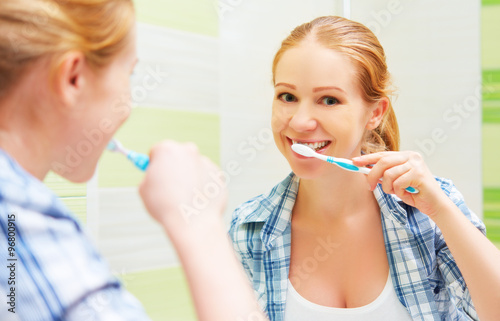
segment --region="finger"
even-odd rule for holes
[[[150,161],[154,159],[160,154],[166,151],[171,150],[175,143],[174,142],[174,141],[169,140],[165,140],[155,144],[151,149],[149,153],[150,159]]]
[[[381,158],[390,154],[394,152],[377,152],[379,153],[374,153],[360,156],[358,157],[354,157],[352,160],[355,166],[366,166],[368,165],[377,163]]]
[[[145,182],[146,178],[144,178],[140,184],[138,190],[139,194],[142,200],[143,199],[145,198],[145,194],[146,184]]]
[[[376,187],[380,179],[382,179],[384,175],[387,170],[396,166],[403,164],[407,161],[407,157],[401,153],[385,153],[375,164],[372,168],[370,172],[367,176],[368,182],[372,190]],[[389,182],[388,182],[384,185],[387,186]]]
[[[396,166],[390,168],[385,171],[383,175],[382,187],[385,192],[389,194],[394,194],[397,192],[394,184],[397,179],[411,170],[411,168],[408,163],[403,163],[403,164]]]
[[[406,191],[406,188],[410,186],[418,188],[415,183],[413,179],[413,175],[411,170],[400,176],[394,181],[393,186],[396,195],[401,199],[407,204],[411,206],[415,205],[414,197],[418,194],[412,194]]]

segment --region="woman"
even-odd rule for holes
[[[0,253],[3,264],[10,266],[0,269],[0,290],[7,302],[0,311],[0,320],[148,320],[140,304],[124,289],[86,236],[77,220],[41,182],[50,169],[73,182],[87,182],[95,171],[98,160],[109,140],[130,114],[130,98],[129,77],[137,61],[136,55],[134,9],[131,0],[11,0],[0,2]],[[211,183],[208,173],[217,169],[207,158],[201,156],[193,145],[182,145],[172,142],[165,142],[153,147],[149,168],[140,189],[141,195],[148,210],[170,236],[184,265],[199,318],[203,320],[234,320],[251,317],[258,321],[263,319],[243,272],[233,254],[220,216],[225,204],[225,189],[197,215],[186,220],[181,205],[189,205],[193,198],[193,191]]]
[[[478,320],[500,320],[500,252],[484,235],[484,225],[466,206],[461,195],[449,180],[433,177],[420,156],[413,152],[399,152],[399,132],[390,99],[390,79],[383,49],[373,33],[361,24],[338,17],[321,17],[295,28],[283,42],[275,57],[273,67],[274,96],[272,114],[272,127],[277,147],[289,162],[293,172],[272,190],[241,205],[234,213],[230,233],[236,250],[259,298],[271,320]],[[374,165],[368,176],[347,171],[318,159],[302,157],[290,148],[294,143],[305,144],[322,154],[351,159],[359,166]],[[404,190],[409,186],[417,188],[420,192],[412,195]]]

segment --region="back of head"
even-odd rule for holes
[[[90,65],[97,68],[105,66],[125,46],[127,37],[134,23],[134,10],[132,0],[2,0],[0,4],[0,98],[10,90],[24,74],[31,64],[42,58],[49,58],[53,70],[57,67],[65,53],[73,50],[82,52]]]
[[[303,24],[294,29],[291,33],[282,43],[281,47],[276,54],[273,63],[273,83],[277,64],[286,51],[301,44],[305,39],[311,37],[326,48],[338,51],[350,59],[355,66],[357,78],[364,100],[368,103],[376,103],[385,97],[389,100],[388,110],[379,126],[375,129],[367,132],[362,148],[362,152],[369,153],[387,150],[399,151],[399,131],[394,111],[389,98],[392,93],[390,74],[388,70],[384,51],[375,35],[362,24],[341,17],[331,16],[318,18],[308,23]]]

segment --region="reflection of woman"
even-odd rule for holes
[[[81,226],[58,199],[40,182],[51,168],[74,183],[88,180],[95,171],[98,159],[110,138],[129,115],[129,77],[137,60],[136,56],[134,10],[131,0],[0,0],[0,255],[2,264],[13,264],[13,268],[0,268],[0,292],[10,305],[1,304],[0,320],[147,320],[146,316],[140,305],[111,274],[108,267],[82,231]],[[141,188],[141,195],[150,213],[166,229],[177,249],[191,287],[199,318],[203,320],[234,320],[251,316],[255,319],[262,317],[243,272],[234,256],[220,215],[225,202],[225,190],[197,215],[185,220],[179,206],[192,201],[194,189],[202,189],[209,181],[208,172],[217,169],[212,163],[200,155],[194,146],[165,142],[152,149],[150,166]],[[72,156],[75,151],[82,160]]]
[[[243,204],[234,213],[230,235],[262,304],[272,320],[478,320],[500,320],[500,252],[483,236],[484,225],[466,206],[461,195],[449,180],[433,177],[420,156],[413,152],[398,152],[398,128],[389,97],[389,78],[383,49],[372,32],[360,24],[338,17],[322,17],[298,27],[285,39],[274,60],[273,69],[275,91],[272,124],[276,144],[294,172],[270,191]],[[346,171],[320,160],[303,157],[293,152],[290,146],[295,143],[307,144],[321,154],[353,159],[358,166],[375,165],[368,176]],[[420,193],[411,195],[403,189],[410,186],[418,188]]]

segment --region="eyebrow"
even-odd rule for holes
[[[319,87],[313,88],[313,92],[317,92],[321,91],[334,89],[342,92],[344,93],[346,92],[342,89],[338,87],[334,86],[325,86],[323,87]],[[294,90],[296,90],[296,86],[286,83],[279,83],[275,85],[275,87],[282,86],[290,88]]]
[[[317,92],[326,90],[330,90],[332,89],[340,91],[344,93],[345,93],[345,91],[338,87],[334,86],[328,86],[324,87],[318,87],[313,89],[313,92]]]
[[[275,85],[275,87],[282,86],[290,88],[295,90],[296,88],[296,86],[290,84],[284,83],[279,83]]]

